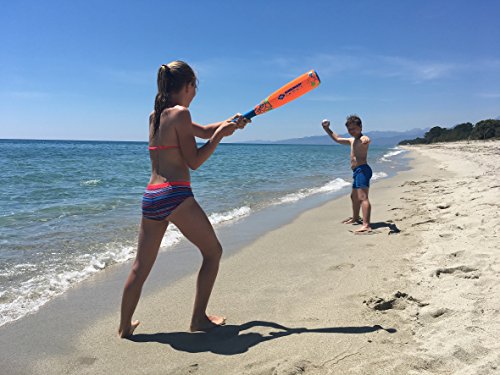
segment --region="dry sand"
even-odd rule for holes
[[[499,205],[500,175],[497,163],[500,152],[500,141],[410,147],[412,169],[373,185],[371,190],[373,235],[354,235],[349,230],[357,227],[339,223],[350,214],[350,200],[345,196],[302,214],[291,223],[266,234],[235,254],[224,259],[209,307],[211,312],[228,316],[228,324],[211,333],[187,333],[194,291],[195,275],[184,277],[170,286],[144,296],[134,317],[143,321],[132,340],[121,340],[116,337],[119,305],[112,314],[96,317],[83,332],[67,332],[72,342],[57,353],[47,353],[42,360],[28,362],[26,371],[3,365],[4,373],[63,374],[421,374],[492,374],[500,372],[500,323],[499,319],[500,301]]]

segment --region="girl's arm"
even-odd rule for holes
[[[219,127],[225,123],[235,120],[237,118],[239,118],[236,125],[237,129],[243,129],[247,124],[251,122],[251,120],[241,117],[240,113],[235,114],[235,115],[224,121],[218,122],[211,124],[203,126],[194,122],[192,123],[193,131],[194,136],[203,139],[210,139],[214,133]]]
[[[216,123],[215,123],[204,126],[201,125],[196,123],[192,123],[193,132],[194,136],[203,139],[209,139],[223,122],[218,122]]]
[[[190,169],[195,170],[201,166],[210,156],[213,153],[223,137],[231,135],[236,130],[236,124],[226,121],[219,123],[207,142],[202,147],[198,148],[195,141],[195,127],[192,122],[189,110],[186,108],[182,108],[172,114],[178,137],[180,150],[186,163]]]

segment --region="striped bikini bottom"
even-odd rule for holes
[[[144,193],[142,203],[142,213],[145,218],[159,221],[164,220],[186,199],[194,196],[191,189],[190,182],[184,181],[175,181],[158,184],[149,184]]]

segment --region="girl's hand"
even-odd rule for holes
[[[325,128],[329,128],[330,124],[330,121],[328,119],[324,119],[322,122],[322,126]]]
[[[236,123],[231,121],[231,119],[228,119],[221,123],[221,125],[217,128],[216,133],[221,135],[222,137],[226,137],[232,135],[236,129],[237,128]]]
[[[232,122],[236,124],[236,128],[239,129],[243,129],[247,124],[252,122],[251,119],[248,119],[243,116],[239,113],[237,113],[237,114],[231,117],[230,120]]]

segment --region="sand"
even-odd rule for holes
[[[357,227],[340,223],[350,213],[350,199],[343,197],[301,214],[290,223],[265,234],[235,253],[224,257],[209,307],[210,312],[227,316],[227,325],[209,333],[187,333],[194,292],[195,276],[190,274],[162,288],[145,291],[135,316],[142,323],[131,341],[116,338],[121,283],[112,284],[117,294],[108,307],[73,330],[64,320],[64,312],[71,322],[71,307],[62,307],[60,330],[54,335],[54,324],[38,324],[30,340],[29,317],[0,330],[2,349],[16,347],[1,354],[2,374],[276,374],[494,374],[500,372],[500,320],[500,282],[499,221],[500,173],[496,163],[500,153],[500,141],[409,146],[412,169],[373,184],[371,191],[373,234],[355,236],[351,231]]]

